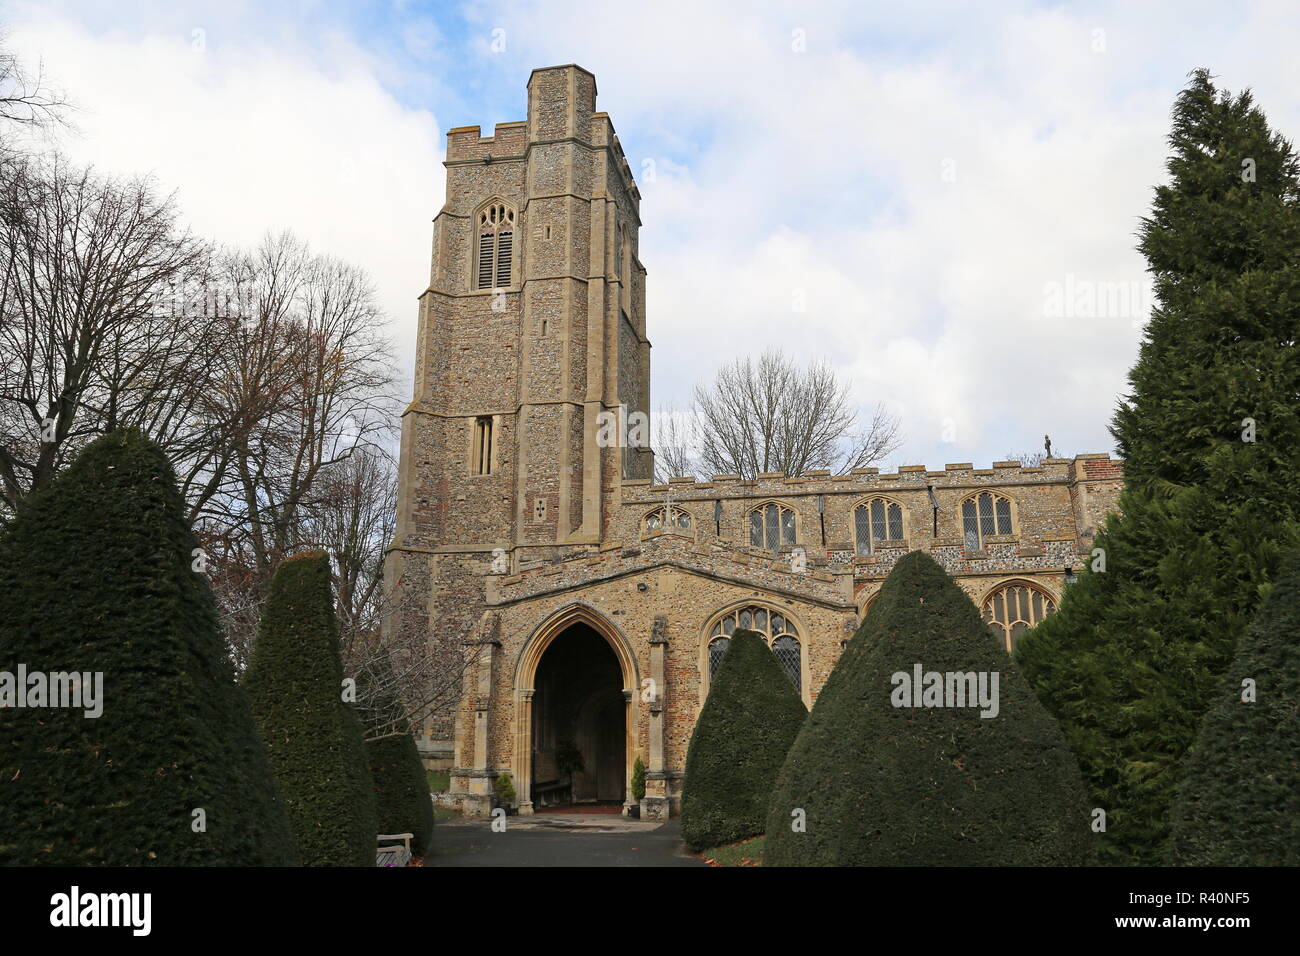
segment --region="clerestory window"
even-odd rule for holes
[[[963,536],[965,551],[977,551],[981,549],[986,538],[992,535],[1004,535],[1013,533],[1011,502],[1005,497],[988,492],[984,492],[965,500],[962,505]]]

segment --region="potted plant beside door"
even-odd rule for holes
[[[627,808],[629,817],[639,819],[641,809],[640,802],[644,798],[646,789],[645,784],[645,766],[639,754],[634,763],[632,777],[632,793],[635,803]]]
[[[516,815],[518,811],[514,805],[516,797],[516,793],[510,773],[504,773],[495,778],[494,785],[495,803],[497,807],[505,809],[507,816]]]

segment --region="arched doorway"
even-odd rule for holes
[[[547,644],[536,667],[532,691],[530,750],[532,770],[528,798],[535,809],[565,803],[621,805],[625,803],[627,772],[627,701],[622,664],[607,640],[588,624],[580,621],[568,625]]]

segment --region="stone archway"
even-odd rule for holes
[[[603,803],[629,805],[631,769],[634,757],[636,717],[636,664],[627,643],[613,626],[590,607],[574,606],[552,617],[536,631],[521,653],[516,672],[515,769],[521,814],[559,803]],[[565,752],[578,752],[583,769],[573,770]]]

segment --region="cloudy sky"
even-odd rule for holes
[[[535,66],[576,62],[593,72],[641,187],[654,403],[682,404],[722,360],[772,347],[835,364],[864,408],[886,400],[901,417],[907,443],[884,465],[990,461],[1041,447],[1045,431],[1062,453],[1113,450],[1107,425],[1135,353],[1150,300],[1134,234],[1163,172],[1169,109],[1189,70],[1206,65],[1231,91],[1250,86],[1274,125],[1293,138],[1300,133],[1300,73],[1293,66],[1300,11],[1294,3],[1078,3],[676,2],[280,3],[118,0],[113,2],[0,3],[0,17],[10,48],[46,71],[80,107],[65,150],[110,172],[150,173],[176,194],[192,229],[224,243],[253,243],[268,229],[293,228],[316,247],[366,266],[377,284],[409,382],[417,296],[427,275],[431,220],[442,203],[445,129],[524,119],[528,73]]]

